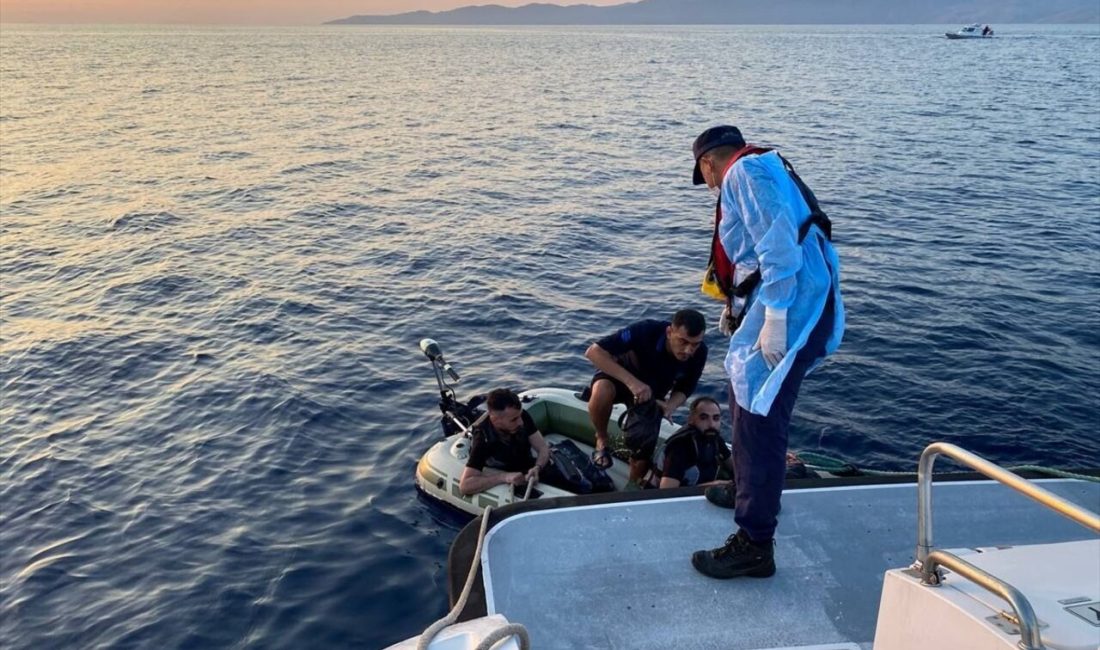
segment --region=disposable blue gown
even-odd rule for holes
[[[736,266],[735,281],[739,282],[757,268],[761,270],[762,280],[748,300],[747,313],[741,325],[731,338],[725,365],[738,404],[754,413],[766,416],[798,352],[804,345],[823,312],[829,290],[835,297],[835,326],[826,347],[826,354],[832,354],[839,346],[843,335],[845,318],[839,283],[839,259],[832,245],[817,228],[812,228],[802,244],[797,243],[799,226],[809,217],[809,208],[775,151],[759,155],[746,156],[732,166],[723,180],[721,191],[722,216],[719,226],[719,238],[728,257]],[[759,349],[754,348],[764,322],[766,307],[787,309],[787,352],[775,369],[769,369]]]

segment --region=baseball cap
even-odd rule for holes
[[[740,131],[737,127],[729,125],[720,125],[708,129],[698,136],[693,144],[693,151],[695,159],[695,164],[693,176],[693,185],[699,185],[705,183],[700,168],[700,158],[709,151],[715,148],[723,146],[734,146],[738,148],[744,147],[746,143]]]

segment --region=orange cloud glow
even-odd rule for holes
[[[37,23],[164,24],[241,24],[266,25],[313,24],[357,14],[388,14],[419,10],[439,11],[474,4],[497,4],[511,6],[527,4],[533,0],[143,0],[0,0],[0,21],[7,23]],[[558,4],[583,4],[606,5],[619,4],[625,0],[564,0]]]

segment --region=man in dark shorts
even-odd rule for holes
[[[687,424],[669,438],[655,468],[659,488],[670,488],[708,484],[716,481],[720,467],[724,466],[732,478],[734,468],[731,451],[720,435],[721,408],[717,401],[709,397],[700,397],[692,402]]]
[[[504,484],[520,486],[529,481],[538,481],[539,473],[549,462],[549,447],[528,413],[523,410],[520,398],[513,392],[507,389],[495,389],[488,394],[486,401],[488,413],[474,428],[470,453],[467,463],[460,480],[459,490],[467,496]],[[492,473],[484,473],[486,466],[497,471]],[[532,456],[532,449],[537,453],[537,458]]]
[[[611,467],[610,443],[607,429],[614,403],[625,403],[630,409],[624,429],[624,438],[630,451],[630,480],[638,484],[649,469],[662,418],[671,418],[672,413],[683,404],[695,389],[706,362],[707,348],[703,342],[706,326],[705,317],[696,310],[686,309],[676,312],[671,321],[647,320],[638,321],[590,345],[585,355],[598,370],[591,383],[588,410],[597,436],[593,460],[601,469]]]

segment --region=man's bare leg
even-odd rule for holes
[[[610,379],[599,379],[593,383],[590,398],[588,402],[588,410],[595,432],[597,450],[606,449],[610,450],[610,442],[607,429],[616,394],[616,388]],[[611,464],[601,466],[606,468]]]
[[[646,460],[636,459],[631,459],[629,465],[629,480],[634,483],[642,486],[642,481],[648,473],[650,468],[650,462]]]

